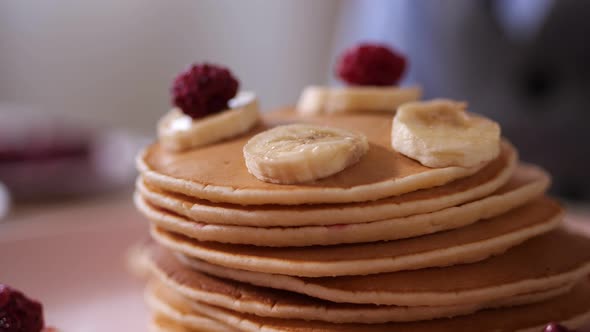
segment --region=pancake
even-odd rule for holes
[[[193,221],[167,210],[151,205],[140,195],[136,193],[135,200],[137,208],[156,225],[166,230],[182,234],[201,241],[206,241],[276,247],[326,245],[394,240],[424,235],[467,226],[479,220],[494,217],[522,205],[543,193],[548,186],[549,178],[545,173],[536,168],[523,168],[521,172],[516,172],[509,182],[492,195],[457,207],[452,207],[430,213],[357,224],[318,226],[264,228],[260,227],[238,226],[209,224]]]
[[[159,309],[165,311],[168,315],[168,317],[163,314],[156,312],[153,315],[148,330],[150,332],[236,332],[242,330],[237,330],[210,318],[206,317],[195,312],[189,312],[180,316],[178,308],[165,307],[160,304]],[[185,325],[178,323],[183,321]],[[158,304],[154,304],[155,307]],[[170,317],[174,317],[174,320]]]
[[[151,234],[155,241],[172,250],[219,265],[231,268],[257,272],[309,277],[315,277],[371,274],[459,264],[478,261],[500,253],[528,239],[549,231],[558,226],[562,218],[562,210],[558,203],[546,197],[541,197],[523,206],[496,217],[478,222],[472,225],[455,230],[412,238],[393,241],[316,247],[261,247],[246,245],[236,245],[211,242],[201,242],[176,233],[172,233],[157,227],[152,227]]]
[[[293,110],[263,114],[263,122],[249,133],[232,139],[179,153],[167,151],[157,142],[149,146],[137,158],[137,167],[147,183],[166,190],[211,201],[247,205],[274,204],[290,205],[312,203],[342,203],[370,201],[415,191],[420,189],[436,187],[473,174],[486,165],[469,168],[456,167],[436,168],[429,168],[397,152],[391,146],[390,137],[393,115],[379,113],[306,116],[302,116]],[[249,173],[245,165],[242,149],[248,140],[257,133],[275,126],[289,123],[314,123],[352,130],[364,133],[369,141],[370,149],[358,163],[332,176],[305,184],[284,185],[268,183],[259,180]]]
[[[160,305],[159,310],[164,311],[168,317],[173,317],[173,319],[167,317],[162,314],[154,313],[148,331],[153,332],[239,332],[240,330],[232,328],[226,325],[207,317],[200,315],[196,315],[191,312],[182,313],[179,308],[171,309]],[[191,327],[182,326],[173,320],[187,322],[185,323]]]
[[[186,317],[209,317],[228,326],[233,326],[244,332],[262,331],[267,332],[357,332],[361,331],[372,332],[448,332],[467,331],[490,332],[540,332],[548,322],[558,322],[570,328],[578,328],[590,322],[590,283],[587,279],[570,292],[550,300],[530,305],[482,311],[471,315],[445,319],[403,323],[365,324],[337,324],[324,322],[270,318],[241,313],[193,301],[155,287],[148,289],[147,304],[156,312],[188,330],[179,329],[174,331],[193,331],[191,322]],[[179,315],[172,317],[171,312],[182,312],[184,318],[178,319]]]
[[[532,303],[542,301],[566,293],[571,289],[571,285],[534,293],[515,296],[488,302],[439,307],[431,306],[411,307],[389,306],[365,304],[348,304],[329,302],[290,292],[254,286],[243,283],[211,276],[196,271],[178,262],[173,254],[160,248],[152,248],[150,256],[153,276],[161,282],[171,292],[175,292],[193,300],[244,313],[254,314],[259,316],[289,319],[318,320],[339,323],[380,323],[396,321],[402,322],[451,317],[469,314],[485,308],[512,306]]]
[[[169,210],[193,220],[216,224],[236,225],[262,227],[321,225],[359,223],[426,213],[461,204],[489,195],[505,184],[510,178],[516,165],[517,157],[515,150],[505,143],[501,156],[473,175],[444,185],[369,202],[345,204],[321,204],[304,206],[264,205],[256,207],[209,202],[205,200],[163,190],[145,183],[140,176],[136,186],[137,190],[149,203]]]
[[[480,262],[441,268],[434,268],[359,276],[311,278],[262,273],[226,268],[178,254],[182,262],[199,271],[212,275],[260,286],[290,291],[334,302],[349,303],[360,303],[407,306],[440,306],[491,301],[517,295],[550,289],[574,283],[585,275],[590,274],[590,242],[588,238],[570,233],[562,228],[529,240],[503,254]]]

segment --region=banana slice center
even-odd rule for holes
[[[337,128],[303,124],[295,124],[277,127],[254,136],[244,147],[244,156],[249,172],[261,180],[268,182],[288,184],[309,181],[326,177],[336,173],[357,162],[368,149],[368,140],[364,135]]]
[[[469,127],[469,118],[463,109],[450,108],[449,105],[443,105],[443,107],[435,110],[426,110],[422,109],[415,113],[419,123],[425,126],[430,127],[442,126],[453,127],[459,129]]]
[[[277,137],[269,140],[267,144],[269,148],[264,157],[268,159],[279,158],[289,155],[304,153],[321,153],[323,150],[336,149],[343,145],[354,145],[353,137],[341,136],[336,136],[332,133],[319,131],[315,128],[310,128],[299,135],[296,134],[296,133],[282,137]]]

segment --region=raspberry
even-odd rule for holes
[[[384,45],[364,43],[346,50],[338,61],[336,69],[338,76],[344,81],[352,85],[367,85],[380,86],[393,85],[397,83],[404,72],[406,65],[406,59],[402,56],[391,49]]]
[[[228,101],[237,94],[239,83],[227,68],[205,63],[203,64],[195,64],[188,70],[180,74],[174,81],[171,91],[173,104],[185,113],[193,118],[199,118],[216,113],[228,108]]]
[[[547,325],[544,327],[543,332],[574,332],[572,331],[571,331],[565,327],[556,323],[551,323]]]
[[[38,302],[28,299],[24,294],[5,285],[0,284],[0,331],[5,332],[40,332],[44,326],[44,322],[42,309],[42,305]]]

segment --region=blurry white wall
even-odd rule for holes
[[[339,9],[339,0],[253,0],[243,1],[221,0],[105,0],[99,1],[45,0],[41,1],[3,0],[0,4],[0,102],[13,102],[37,105],[46,110],[72,114],[106,124],[151,132],[159,116],[169,108],[169,85],[176,74],[192,62],[207,60],[229,66],[240,79],[243,88],[255,90],[262,98],[263,107],[268,108],[294,103],[303,85],[326,82],[334,27]]]

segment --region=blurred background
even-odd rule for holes
[[[129,237],[143,237],[145,225],[120,221],[134,218],[130,199],[134,176],[133,157],[139,147],[154,138],[156,120],[169,109],[169,85],[176,74],[192,63],[207,60],[229,66],[240,80],[242,88],[257,91],[266,110],[295,103],[302,88],[310,84],[339,84],[332,75],[334,59],[343,49],[361,41],[384,41],[408,56],[410,67],[402,84],[420,84],[428,97],[446,97],[468,100],[471,110],[498,119],[505,133],[520,150],[522,159],[543,165],[554,175],[553,193],[565,200],[577,211],[589,212],[590,180],[587,170],[590,160],[590,113],[587,109],[590,101],[590,4],[590,0],[460,0],[444,1],[418,0],[253,0],[243,1],[221,0],[112,0],[94,1],[54,0],[37,1],[5,0],[0,1],[0,250],[3,241],[35,241],[55,227],[95,232],[109,225],[127,225],[138,232]],[[0,280],[9,276],[0,269]],[[130,239],[120,238],[121,247]],[[59,255],[73,254],[63,249]]]
[[[408,56],[411,65],[404,82],[423,85],[427,97],[450,97],[469,101],[472,110],[491,116],[500,121],[506,134],[521,150],[523,159],[542,164],[555,176],[553,192],[573,202],[588,199],[590,185],[585,166],[590,162],[587,145],[590,133],[586,128],[590,115],[586,110],[590,97],[590,44],[584,39],[590,31],[590,0],[453,0],[451,5],[439,1],[373,0],[280,1],[179,0],[168,2],[149,0],[103,1],[87,3],[66,0],[30,1],[7,0],[0,3],[0,163],[20,158],[49,159],[73,157],[90,159],[67,170],[70,175],[82,166],[91,167],[99,160],[102,168],[91,172],[100,183],[90,185],[94,191],[134,177],[128,160],[135,148],[153,135],[155,122],[169,107],[169,84],[176,74],[193,62],[207,60],[228,65],[240,79],[243,88],[254,90],[260,95],[265,109],[294,103],[301,89],[308,84],[338,84],[332,74],[333,61],[343,49],[359,41],[380,41],[389,43]],[[25,170],[0,169],[0,178],[16,187],[29,186]],[[84,193],[84,185],[65,185],[63,192]],[[121,161],[115,167],[108,157]],[[17,196],[29,196],[16,188]],[[87,178],[88,172],[77,175]]]

